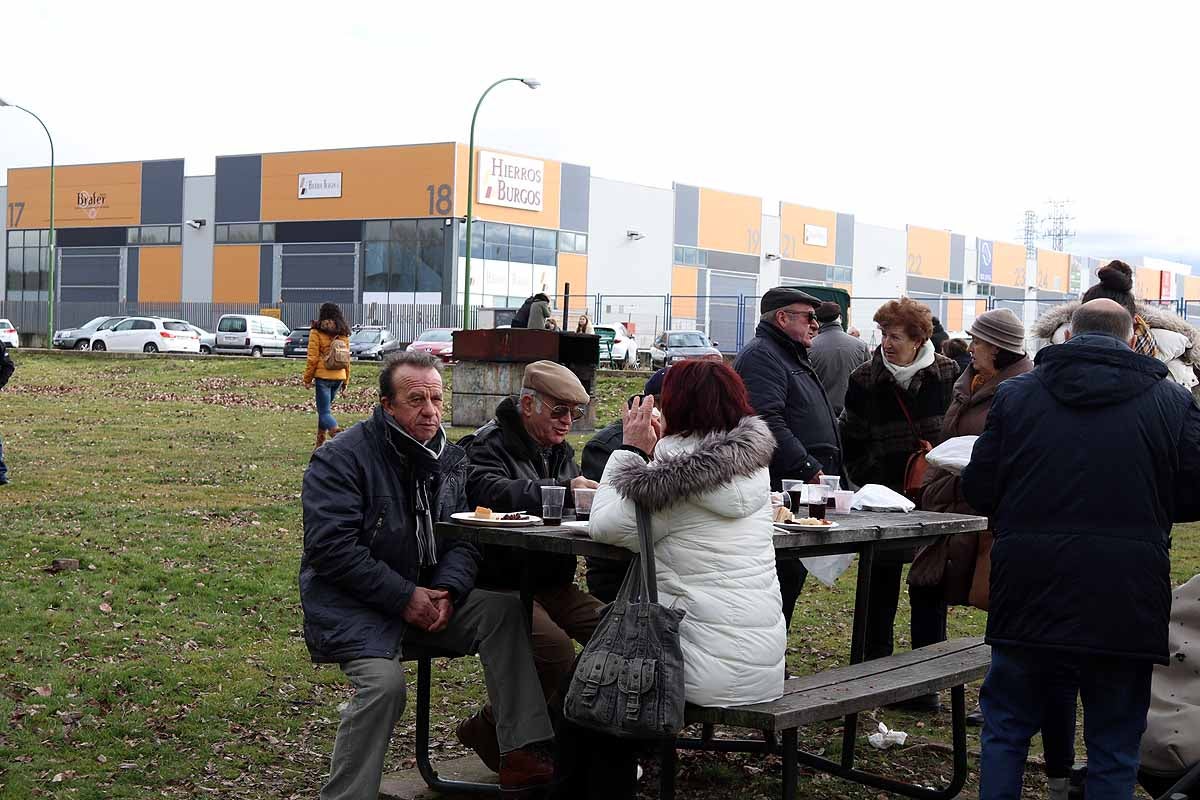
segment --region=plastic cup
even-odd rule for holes
[[[542,498],[542,514],[543,524],[549,526],[556,526],[561,525],[566,493],[566,487],[558,486],[542,486],[541,490]]]
[[[838,513],[850,513],[852,500],[855,492],[844,490],[839,490],[834,492],[835,510]]]
[[[807,512],[804,508],[807,503],[807,490],[808,486],[805,481],[792,479],[785,479],[781,481],[781,487],[787,499],[787,506],[794,515],[803,515]]]
[[[591,509],[596,491],[595,489],[579,488],[573,490],[573,494],[576,518],[578,521],[589,521]]]
[[[825,475],[820,478],[821,485],[824,486],[827,508],[831,510],[835,508],[835,502],[834,493],[840,489],[840,476],[834,475]]]
[[[807,490],[808,494],[808,516],[817,519],[825,519],[827,508],[825,494],[825,487],[820,485],[809,485]]]

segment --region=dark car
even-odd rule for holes
[[[308,327],[291,330],[285,341],[283,355],[286,357],[294,357],[305,358],[307,355],[307,350],[311,328]]]
[[[55,331],[53,335],[52,342],[54,348],[84,350],[88,349],[91,340],[98,331],[109,329],[126,318],[123,314],[116,316],[102,316],[94,318],[80,327]]]
[[[383,360],[389,355],[402,349],[400,340],[387,328],[383,326],[361,326],[354,329],[350,338],[350,348],[352,358],[370,360]]]
[[[662,333],[655,339],[651,349],[652,368],[656,369],[686,360],[707,358],[722,359],[721,353],[703,332],[692,330],[670,330]]]

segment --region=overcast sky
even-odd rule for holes
[[[779,199],[854,213],[862,221],[898,226],[908,223],[1018,241],[1024,208],[1043,209],[1047,198],[1070,198],[1079,236],[1072,250],[1097,255],[1149,255],[1200,264],[1200,245],[1192,234],[1200,217],[1196,45],[1200,8],[1196,3],[1007,2],[823,3],[499,2],[80,2],[0,3],[0,96],[39,112],[56,137],[59,164],[185,157],[187,174],[211,174],[214,155],[466,139],[473,104],[489,82],[508,75],[532,75],[544,83],[536,92],[511,83],[492,92],[480,115],[477,143],[591,165],[594,175],[662,186],[675,181],[764,196],[769,211]],[[33,120],[11,109],[0,109],[0,169],[47,163],[45,137]]]

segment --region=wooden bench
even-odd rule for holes
[[[674,799],[675,753],[677,747],[742,752],[781,753],[783,760],[783,799],[792,800],[797,796],[798,763],[865,785],[922,800],[945,800],[959,794],[967,778],[967,754],[964,685],[985,676],[990,660],[990,648],[979,638],[958,639],[885,658],[838,668],[786,681],[784,695],[778,701],[728,708],[688,706],[686,724],[703,723],[704,735],[699,739],[681,739],[663,749],[660,798]],[[948,688],[952,690],[954,775],[949,785],[939,790],[903,783],[853,767],[858,713]],[[810,723],[835,719],[847,717],[841,763],[798,750],[797,728]],[[713,739],[711,727],[717,724],[763,731],[764,741]]]

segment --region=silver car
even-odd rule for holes
[[[239,354],[260,357],[266,355],[283,355],[286,340],[290,332],[289,328],[277,318],[261,315],[239,314],[225,314],[219,320],[216,333],[214,352],[221,354]]]
[[[124,314],[114,316],[102,316],[94,318],[78,328],[63,329],[54,332],[52,342],[54,348],[63,349],[88,350],[91,340],[98,331],[107,330],[127,318]]]

